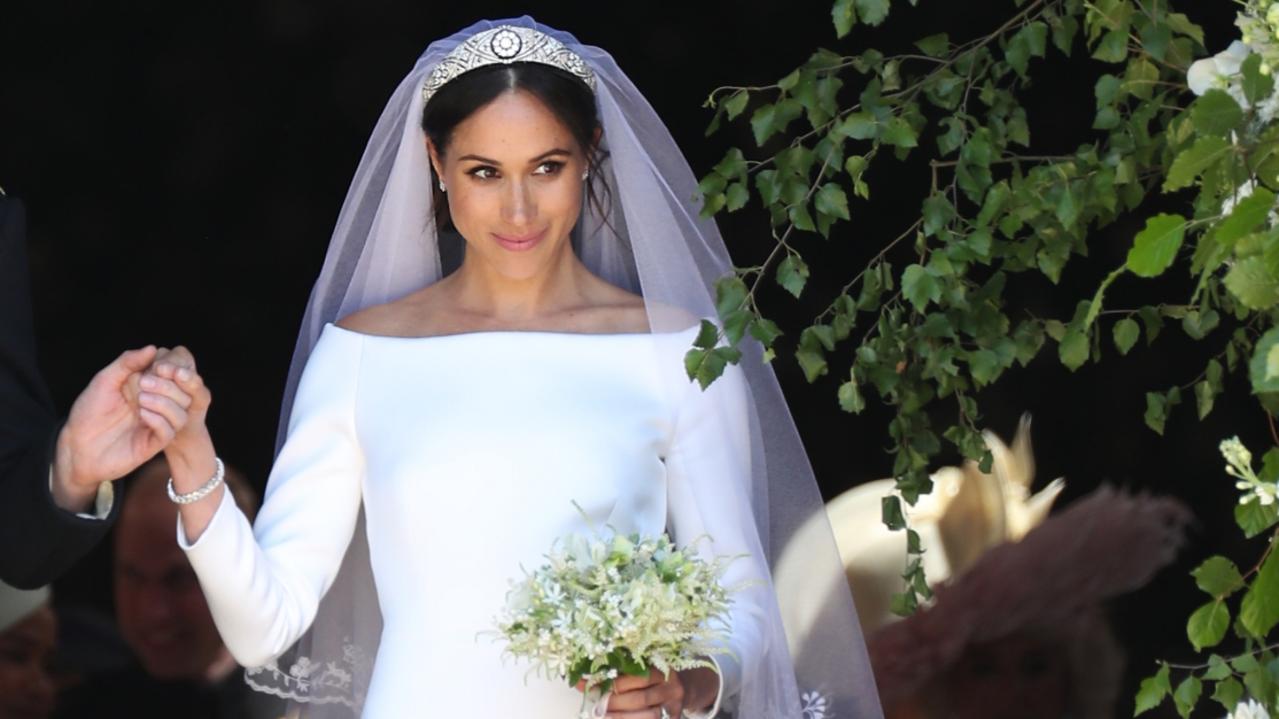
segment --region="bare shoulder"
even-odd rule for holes
[[[655,301],[649,302],[642,296],[608,283],[605,296],[597,309],[602,317],[601,322],[616,332],[632,332],[667,331],[684,329],[696,324],[699,320],[695,315],[680,307]]]
[[[340,319],[335,323],[341,328],[366,334],[389,336],[414,336],[430,333],[423,331],[424,313],[430,315],[432,309],[440,310],[440,300],[437,289],[432,285],[399,299],[359,310]]]

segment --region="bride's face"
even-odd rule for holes
[[[474,254],[506,277],[522,279],[537,275],[568,249],[569,235],[581,212],[586,157],[571,133],[542,102],[529,93],[518,90],[504,93],[457,125],[442,156],[433,145],[429,148],[437,176],[443,179],[453,224],[468,243],[468,256]]]

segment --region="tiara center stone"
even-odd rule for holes
[[[508,60],[517,56],[520,52],[522,48],[522,40],[518,34],[508,29],[503,29],[493,35],[490,45],[492,51],[499,59]]]

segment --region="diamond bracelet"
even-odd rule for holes
[[[216,470],[214,474],[204,485],[193,491],[185,494],[179,494],[175,491],[173,477],[169,478],[167,485],[168,496],[171,501],[178,504],[189,504],[202,499],[218,487],[224,481],[225,467],[221,459],[215,456]]]

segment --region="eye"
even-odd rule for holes
[[[556,175],[561,171],[565,163],[558,161],[547,161],[540,164],[534,174],[547,175]]]
[[[487,180],[496,178],[497,174],[497,169],[490,166],[477,166],[466,173],[480,180]]]

